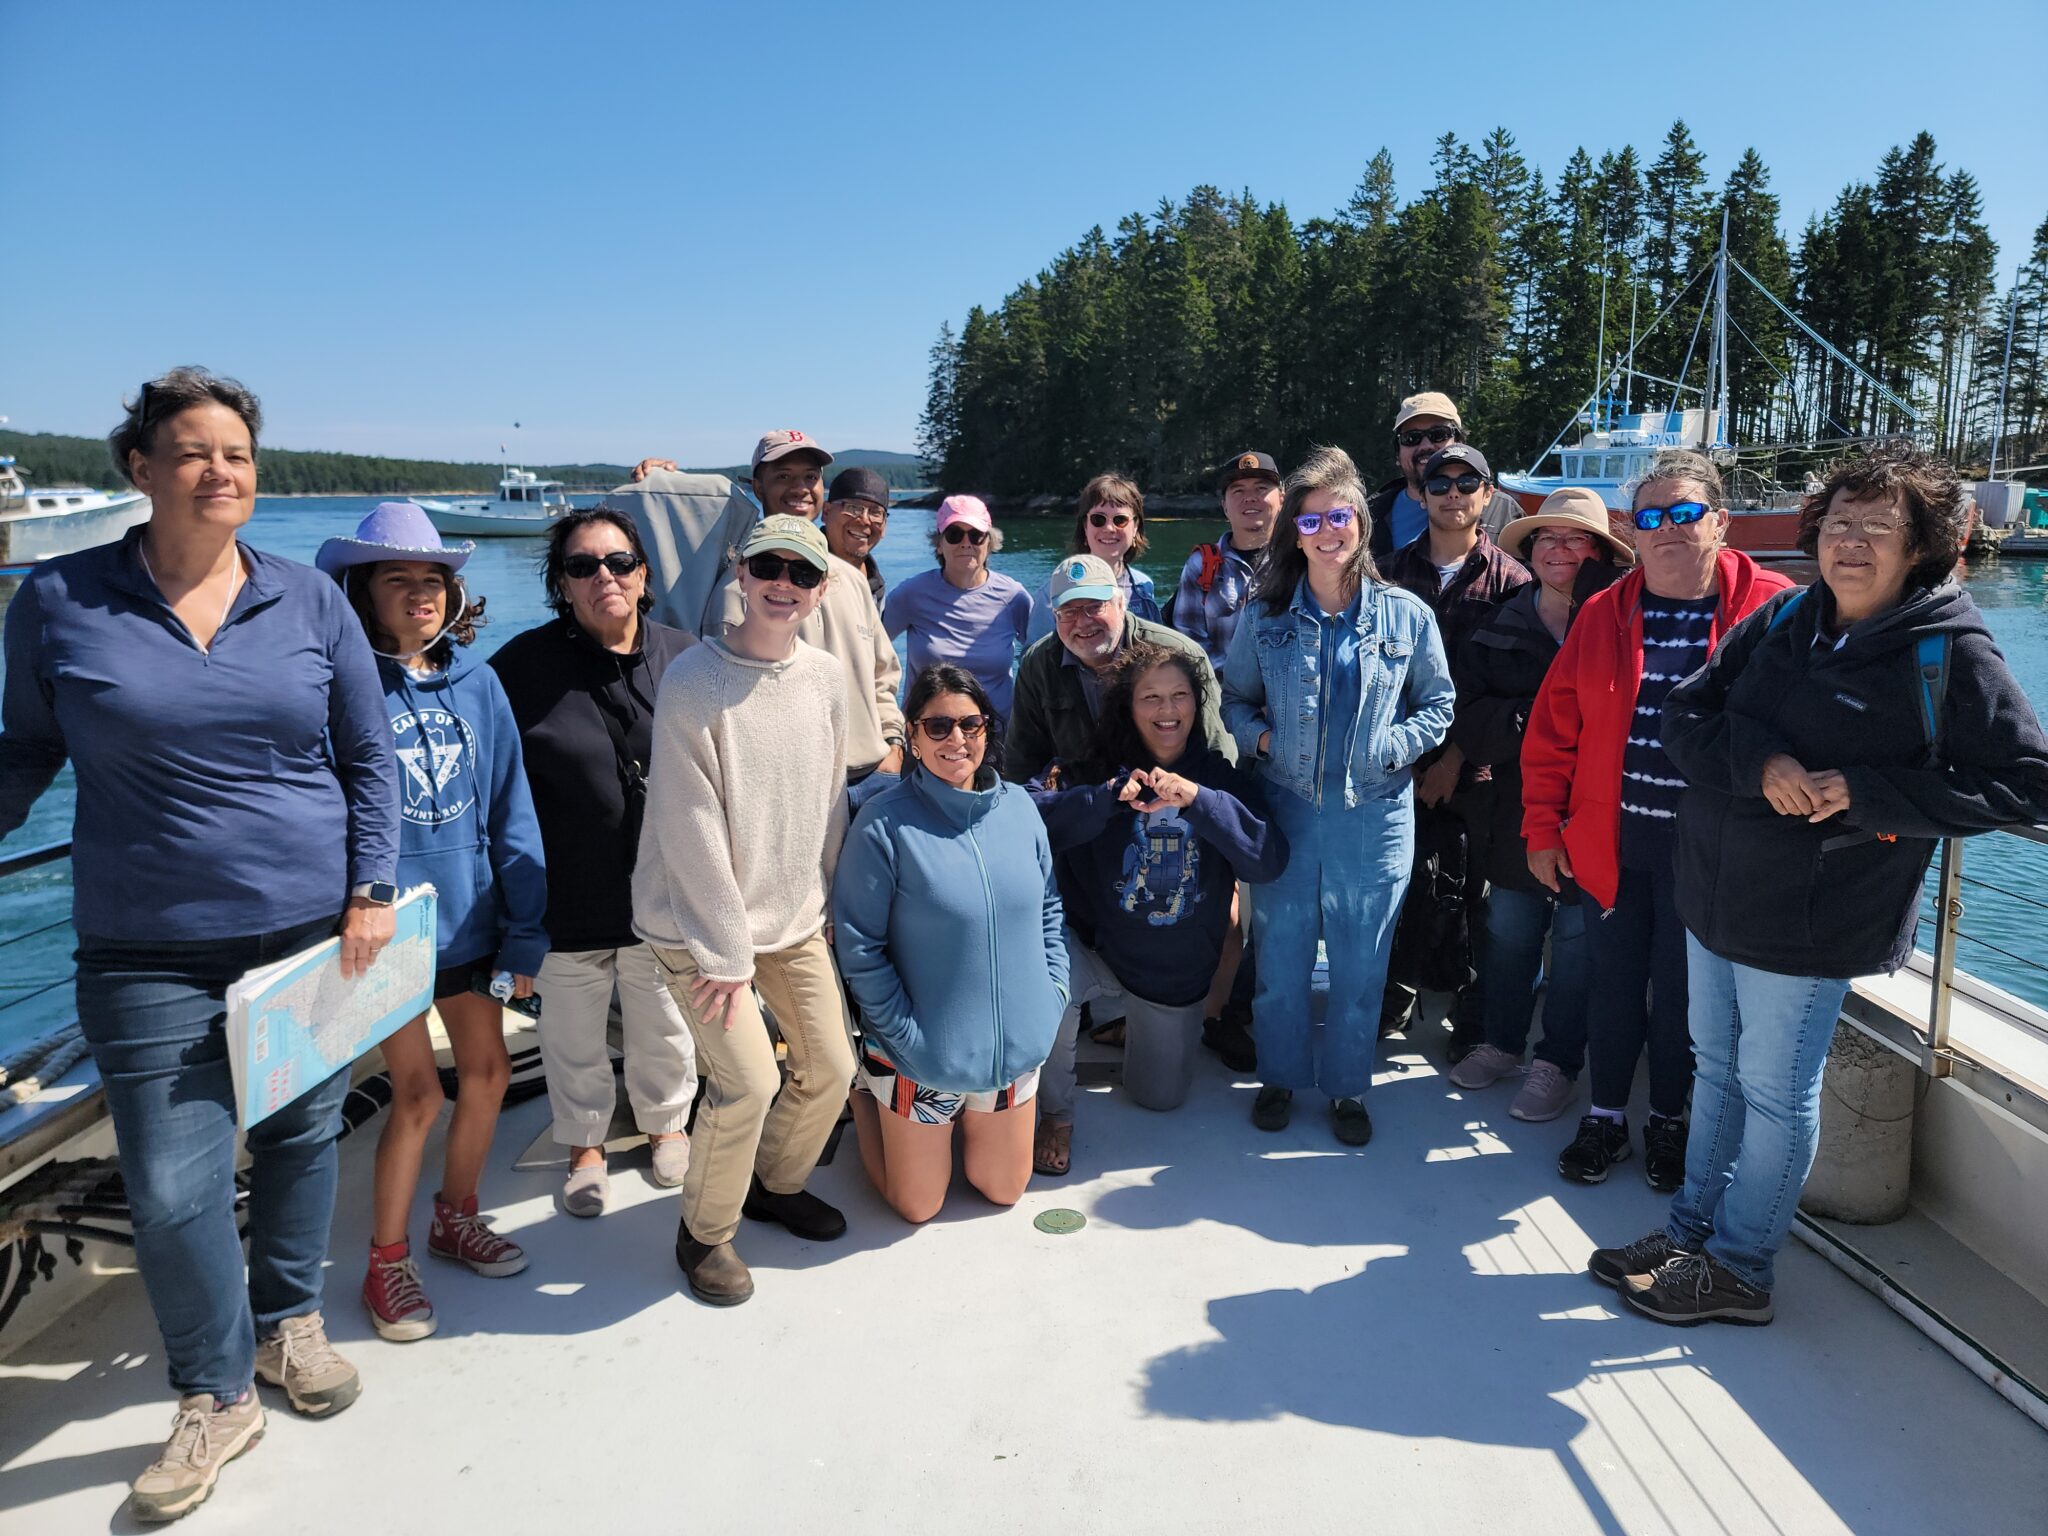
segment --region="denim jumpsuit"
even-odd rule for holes
[[[1292,851],[1286,870],[1261,890],[1253,913],[1260,968],[1254,1015],[1263,1083],[1292,1090],[1316,1087],[1332,1098],[1361,1097],[1370,1086],[1380,1006],[1395,924],[1409,879],[1413,847],[1412,764],[1446,737],[1455,693],[1434,617],[1420,598],[1374,581],[1341,614],[1325,614],[1303,581],[1285,611],[1249,607],[1232,638],[1223,671],[1223,715],[1245,763],[1255,762],[1269,787],[1272,812]],[[1308,1005],[1319,939],[1329,956],[1330,985],[1320,1065],[1316,1060]],[[1257,741],[1269,729],[1273,736],[1263,757]]]

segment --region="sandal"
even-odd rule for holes
[[[1037,1126],[1034,1138],[1033,1166],[1036,1173],[1050,1177],[1064,1176],[1070,1171],[1072,1124],[1046,1121]]]

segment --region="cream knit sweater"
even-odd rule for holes
[[[847,691],[839,662],[800,640],[791,659],[770,664],[747,659],[713,639],[684,652],[669,666],[658,692],[645,814],[632,888],[635,932],[657,946],[687,950],[703,975],[715,981],[751,980],[755,954],[780,952],[816,935],[826,920],[828,891],[846,829]]]

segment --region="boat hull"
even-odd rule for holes
[[[432,524],[442,535],[468,538],[491,537],[544,537],[559,514],[551,512],[500,512],[483,508],[423,503]]]
[[[32,505],[0,515],[0,568],[26,568],[59,556],[111,542],[150,517],[150,501],[139,492],[126,492],[95,505],[42,509]]]
[[[1806,558],[1797,545],[1799,514],[1798,508],[1741,506],[1731,508],[1727,545],[1761,560]],[[1612,483],[1576,482],[1550,477],[1502,475],[1499,483],[1527,513],[1535,513],[1550,493],[1568,485],[1583,484],[1603,498],[1617,533],[1633,542],[1633,529],[1629,526],[1620,486]]]

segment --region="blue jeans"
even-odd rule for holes
[[[1589,981],[1585,908],[1578,900],[1494,885],[1486,901],[1486,942],[1482,949],[1487,1044],[1518,1057],[1524,1052],[1532,1020],[1535,984],[1542,968],[1545,933],[1550,938],[1550,960],[1544,1008],[1544,1033],[1533,1054],[1559,1068],[1567,1078],[1577,1079],[1586,1058],[1586,1011]]]
[[[1291,856],[1281,877],[1257,888],[1253,908],[1259,962],[1253,1019],[1263,1084],[1295,1090],[1317,1087],[1331,1098],[1362,1096],[1370,1088],[1380,1011],[1395,924],[1410,879],[1413,843],[1413,791],[1405,775],[1348,811],[1327,795],[1321,809],[1282,787],[1267,785],[1273,815],[1288,843]],[[1312,1037],[1310,997],[1318,938],[1325,942],[1329,966],[1329,990],[1319,1066]]]
[[[327,919],[266,935],[189,944],[120,942],[79,936],[77,994],[81,1028],[98,1066],[117,1140],[132,1218],[137,1261],[163,1339],[171,1385],[177,1393],[235,1397],[252,1383],[257,1336],[273,1334],[281,1320],[318,1310],[337,1180],[337,1136],[350,1073],[338,1072],[253,1128],[246,1139],[251,1156],[247,1274],[235,1215],[236,1113],[224,1033],[226,987],[243,974],[336,932],[339,919]]]
[[[1685,1183],[1671,1204],[1668,1235],[1683,1247],[1705,1250],[1732,1273],[1762,1290],[1772,1288],[1774,1259],[1788,1234],[1818,1147],[1822,1074],[1849,980],[1786,976],[1732,963],[1715,955],[1688,934],[1690,1022],[1697,1065]]]

